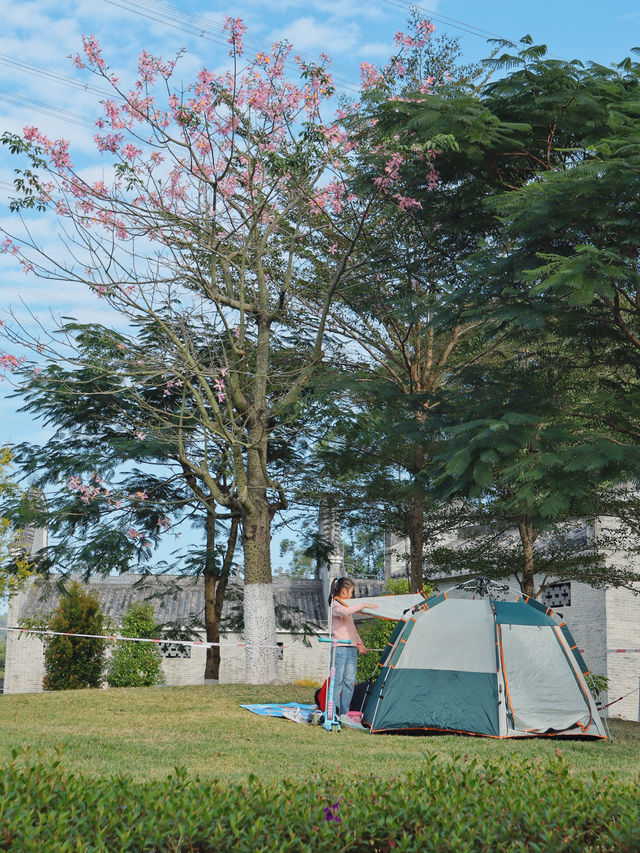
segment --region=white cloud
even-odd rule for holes
[[[352,51],[356,48],[361,34],[358,26],[353,23],[337,27],[331,23],[320,22],[317,18],[305,16],[297,19],[278,32],[277,38],[285,38],[293,45],[296,50],[305,51],[328,52],[331,56]]]

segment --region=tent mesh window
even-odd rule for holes
[[[544,590],[540,597],[540,602],[554,609],[561,607],[566,607],[571,606],[571,585],[568,581],[567,583],[560,583],[551,585]]]

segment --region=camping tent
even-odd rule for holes
[[[443,593],[423,600],[402,617],[379,663],[379,673],[364,708],[363,723],[373,732],[447,731],[497,737],[553,735],[605,738],[606,733],[585,680],[587,669],[566,624],[557,624],[550,609],[525,596],[509,603],[486,598],[473,600],[449,598]]]

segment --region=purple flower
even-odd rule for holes
[[[325,818],[326,821],[334,821],[341,824],[342,820],[338,813],[340,804],[340,799],[331,806],[332,807],[327,806],[324,808]]]

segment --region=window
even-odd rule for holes
[[[183,658],[188,660],[191,656],[191,646],[166,641],[159,644],[160,651],[163,658],[170,659]]]
[[[544,604],[548,607],[554,608],[566,607],[571,605],[571,584],[567,582],[551,585],[544,590],[540,597],[540,602]]]

